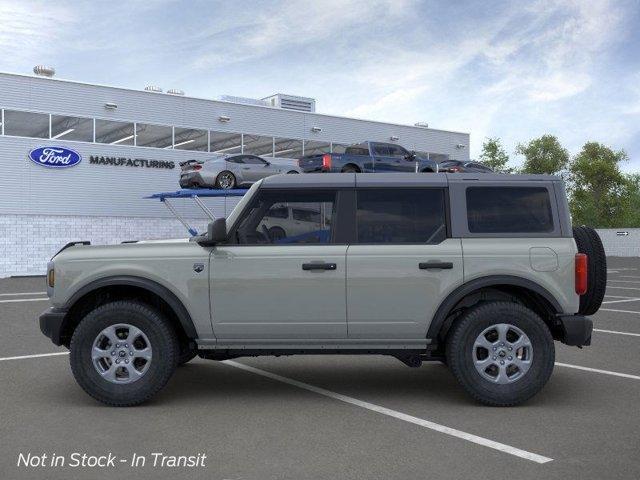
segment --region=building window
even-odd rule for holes
[[[93,142],[93,119],[68,116],[52,115],[51,120],[51,138],[54,139],[89,142]]]
[[[231,154],[242,153],[242,135],[240,134],[224,132],[220,132],[210,131],[210,153]]]
[[[304,155],[306,156],[313,155],[317,155],[327,153],[331,153],[331,142],[326,142],[306,140],[304,143]]]
[[[183,150],[208,151],[208,132],[205,130],[199,130],[175,127],[174,132],[174,148],[177,149]]]
[[[297,159],[303,156],[303,141],[294,139],[280,138],[276,137],[274,140],[274,157],[289,158],[293,158]]]
[[[106,120],[96,119],[95,126],[95,141],[98,143],[125,145],[134,145],[134,123]]]
[[[243,152],[247,154],[269,156],[269,157],[273,156],[273,137],[267,137],[263,136],[243,134],[243,138],[244,148]]]
[[[158,125],[137,123],[136,126],[136,146],[163,148],[171,148],[173,144],[173,131],[172,127]]]
[[[4,131],[5,135],[30,137],[37,138],[49,138],[49,121],[50,119],[48,114],[35,113],[9,110],[4,110]]]

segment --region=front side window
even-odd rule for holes
[[[327,244],[331,242],[332,234],[332,220],[334,213],[335,199],[336,193],[332,191],[304,192],[295,191],[262,191],[249,209],[244,213],[235,235],[238,244]],[[293,214],[291,219],[288,214],[290,208]]]
[[[395,145],[389,145],[388,147],[390,156],[391,156],[399,158],[403,158],[409,154],[410,153],[403,148],[399,146]]]
[[[251,156],[244,156],[243,159],[245,164],[262,165],[266,165],[266,161],[260,158],[261,157]]]
[[[471,187],[466,190],[467,211],[469,232],[474,233],[547,233],[552,232],[554,228],[549,191],[543,187]]]
[[[357,192],[357,237],[358,243],[374,244],[397,243],[436,244],[442,242],[446,237],[446,217],[445,212],[444,189],[362,189]]]
[[[375,144],[373,147],[374,153],[375,155],[380,156],[389,156],[390,154],[388,146],[380,144]]]

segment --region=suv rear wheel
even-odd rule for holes
[[[86,315],[75,330],[70,343],[70,361],[73,374],[79,384],[89,395],[106,404],[114,406],[133,406],[148,400],[166,384],[176,367],[179,351],[178,341],[172,327],[164,316],[148,305],[134,301],[117,301],[97,307]]]
[[[541,390],[548,380],[553,370],[555,358],[555,350],[552,336],[548,328],[537,314],[520,304],[509,302],[492,302],[474,307],[461,316],[452,327],[447,339],[446,352],[447,364],[457,380],[470,395],[480,402],[492,406],[511,406],[524,402]]]

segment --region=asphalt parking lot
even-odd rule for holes
[[[640,258],[610,258],[606,303],[594,318],[593,345],[582,350],[557,344],[557,366],[545,390],[524,405],[509,409],[482,407],[467,397],[444,366],[432,362],[414,370],[389,357],[325,356],[246,359],[222,363],[197,359],[178,370],[166,388],[151,402],[140,407],[121,409],[105,407],[87,396],[73,380],[64,349],[57,348],[38,331],[36,317],[47,307],[43,278],[0,279],[0,479],[108,478],[126,476],[130,478],[297,479],[518,478],[640,479]],[[154,451],[170,455],[207,455],[205,467],[153,467],[148,460],[143,468],[121,463],[109,468],[17,467],[19,453],[69,455],[75,452],[102,455],[110,452],[125,460],[135,454],[149,457]]]

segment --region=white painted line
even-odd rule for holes
[[[615,295],[611,295],[605,294],[605,298],[617,298],[626,299],[637,298],[635,297],[621,296]]]
[[[640,298],[625,298],[627,299],[613,300],[607,301],[603,301],[602,304],[620,303],[625,302],[629,302],[636,301],[640,300]]]
[[[623,287],[619,286],[607,285],[607,290],[611,288],[612,289],[632,290],[634,290],[639,291],[640,289],[639,287]]]
[[[623,310],[613,309],[600,308],[599,311],[617,312],[620,313],[627,313],[640,314],[640,312],[638,311]]]
[[[47,292],[22,292],[18,293],[4,293],[0,294],[0,296],[13,296],[32,295],[46,295]]]
[[[628,275],[619,275],[615,278],[627,278],[640,279],[640,276]]]
[[[640,376],[623,373],[611,371],[597,369],[575,365],[569,364],[560,363],[556,362],[555,365],[558,366],[591,372],[596,373],[606,374],[608,375],[626,378],[637,380],[640,380]]]
[[[442,425],[374,404],[295,380],[233,361],[227,360],[222,362],[230,366],[237,368],[259,375],[340,401],[401,420],[461,439],[541,464],[549,462],[553,459],[523,450]]]
[[[45,357],[56,356],[67,355],[69,354],[68,350],[63,352],[58,352],[41,354],[27,355],[20,356],[6,357],[0,358],[0,361],[17,360],[36,358]]]
[[[593,331],[602,333],[606,333],[622,335],[631,336],[635,336],[640,337],[640,333],[623,332],[601,329],[595,329],[594,327]]]
[[[640,284],[640,281],[624,280],[607,280],[608,284],[609,282],[622,283],[627,283],[636,284]]]
[[[48,298],[31,298],[29,299],[16,299],[4,300],[0,300],[0,303],[11,303],[24,302],[43,301],[47,301],[50,299]]]

